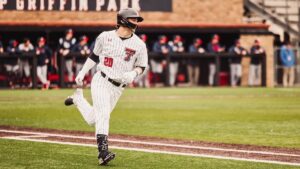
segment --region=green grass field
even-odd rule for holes
[[[272,146],[279,147],[300,148],[300,88],[285,89],[277,88],[273,89],[257,88],[193,88],[189,89],[185,88],[171,89],[129,89],[125,91],[111,117],[110,133],[119,134],[124,134],[193,140]],[[80,113],[76,111],[75,107],[65,107],[63,103],[66,96],[71,94],[74,90],[52,90],[48,91],[30,90],[0,90],[0,125],[27,126],[34,127],[72,130],[93,131],[82,119]],[[17,155],[18,160],[14,161],[9,158],[19,150],[29,154],[25,157],[36,159],[31,163],[33,168],[38,168],[46,162],[50,168],[94,168],[94,149],[90,148],[15,141],[0,140],[1,154],[0,168],[24,168],[28,162],[21,154]],[[195,168],[294,168],[285,166],[276,165],[201,158],[195,158],[178,156],[128,152],[119,150],[120,157],[112,164],[117,168],[138,168],[142,166],[146,168],[170,168],[169,160],[177,169],[181,166],[199,166]],[[127,163],[127,160],[134,159],[136,155],[138,159],[133,163]],[[87,89],[84,94],[90,99],[90,93]],[[39,151],[46,148],[46,152]],[[76,163],[71,162],[76,158]],[[51,162],[56,167],[51,167]]]

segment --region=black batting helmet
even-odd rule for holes
[[[123,9],[118,12],[117,17],[117,24],[118,28],[120,26],[124,26],[132,29],[136,29],[137,27],[137,25],[128,21],[129,18],[136,18],[137,20],[137,22],[142,22],[144,19],[139,15],[138,11],[132,8],[125,8],[127,9]]]

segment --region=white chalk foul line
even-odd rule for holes
[[[187,153],[175,152],[163,151],[157,150],[153,150],[138,148],[132,148],[117,146],[110,146],[110,148],[115,149],[124,150],[135,151],[152,153],[165,154],[175,155],[190,156],[195,157],[210,158],[226,160],[246,161],[249,162],[265,163],[274,164],[286,165],[295,166],[300,166],[300,163],[281,162],[277,161],[267,160],[247,159],[247,158],[227,157],[214,155],[198,154]],[[0,137],[3,139],[8,139],[24,141],[29,141],[46,143],[50,143],[68,145],[82,146],[89,147],[97,147],[96,145],[79,143],[65,142],[53,141],[36,139],[32,138],[28,138],[10,137]]]
[[[152,145],[157,146],[164,146],[180,148],[196,149],[200,150],[204,150],[223,151],[229,152],[248,153],[260,154],[269,155],[286,156],[291,157],[300,157],[300,155],[298,154],[280,153],[263,151],[245,150],[239,149],[219,148],[213,147],[193,146],[176,144],[172,144],[155,142],[137,141],[121,139],[109,139],[109,141],[136,144]],[[8,130],[0,130],[0,132],[12,133],[27,134],[31,134],[41,135],[41,137],[50,136],[56,137],[71,138],[84,139],[91,140],[95,140],[95,137],[78,136],[61,134],[55,134],[43,132],[30,132],[26,131]]]

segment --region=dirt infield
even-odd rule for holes
[[[121,135],[113,135],[108,136],[111,149],[112,148],[158,153],[174,154],[191,156],[206,157],[224,159],[228,159],[245,161],[262,162],[278,164],[282,164],[300,166],[300,149],[282,148],[235,144],[229,144],[209,142],[181,140],[139,136]],[[8,126],[0,126],[0,138],[7,139],[42,142],[88,146],[96,146],[96,142],[94,137],[94,133],[88,132],[47,129],[43,129]]]

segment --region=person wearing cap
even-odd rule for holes
[[[244,56],[247,54],[247,50],[243,47],[242,48],[241,43],[239,39],[237,39],[236,41],[235,39],[235,44],[231,47],[229,49],[229,53],[235,54],[237,55],[232,58],[231,57],[229,61],[230,63],[230,82],[232,87],[235,87],[240,82],[242,74],[241,57],[243,54]]]
[[[157,85],[158,80],[161,79],[162,79],[161,76],[163,72],[166,65],[166,61],[165,57],[170,51],[170,47],[168,43],[168,39],[166,35],[161,35],[157,38],[159,39],[154,43],[152,50],[154,53],[158,53],[163,55],[163,59],[150,59],[150,62],[151,70],[154,76],[153,78],[154,80],[154,84]]]
[[[15,59],[10,59],[4,64],[6,71],[8,74],[8,80],[10,88],[15,88],[16,83],[17,83],[19,68],[19,59],[17,58]],[[12,39],[8,41],[10,42],[9,43],[6,49],[6,52],[11,56],[12,56],[19,53],[18,44],[18,42],[16,40]]]
[[[72,48],[72,52],[79,53],[80,53],[81,57],[76,57],[75,61],[76,65],[76,73],[77,75],[82,68],[84,63],[89,55],[91,51],[88,45],[88,37],[84,35],[82,36],[81,36],[78,43]]]
[[[76,90],[73,95],[69,96],[65,101],[65,105],[69,106],[74,104],[83,117],[87,124],[94,126],[98,152],[98,161],[100,165],[108,165],[109,162],[115,158],[116,154],[110,151],[109,150],[109,143],[108,141],[110,116],[123,92],[125,87],[132,83],[134,79],[143,74],[148,64],[148,56],[146,44],[135,34],[140,22],[144,20],[136,9],[132,8],[126,8],[120,10],[116,15],[117,20],[116,29],[108,31],[104,31],[98,36],[93,50],[90,55],[86,60],[82,68],[75,79],[77,86]],[[83,94],[83,81],[87,73],[97,64],[97,71],[93,77],[91,84],[92,104],[89,103]]]
[[[248,82],[249,86],[259,86],[261,83],[261,60],[258,58],[253,57],[251,60],[249,71],[249,80]],[[261,45],[260,46],[260,42],[257,38],[256,40],[255,38],[254,43],[250,50],[250,54],[264,54],[265,52],[265,51]]]
[[[196,60],[192,60],[192,59],[188,61],[188,67],[189,82],[191,86],[197,86],[199,84],[200,72],[200,66],[198,61]],[[189,46],[189,53],[205,53],[205,49],[201,46],[203,42],[202,41],[200,38],[196,38],[192,41],[194,42]]]
[[[208,43],[207,48],[208,53],[218,53],[223,52],[225,51],[225,47],[222,47],[219,42],[220,40],[220,38],[218,34],[214,34],[212,37],[211,41],[212,42]],[[214,85],[215,81],[216,67],[215,62],[212,60],[209,64],[209,80],[208,78],[209,84],[210,86]]]
[[[284,43],[280,49],[280,58],[283,68],[283,77],[282,82],[283,80],[283,86],[286,87],[291,87],[294,85],[295,77],[295,69],[296,61],[295,54],[293,50],[290,42],[288,41]]]
[[[76,39],[77,38],[73,37],[73,33],[74,34],[72,29],[68,29],[65,34],[65,37],[61,37],[59,40],[59,44],[58,51],[60,56],[63,57],[67,56],[70,52],[73,47],[76,43]],[[72,69],[73,67],[73,59],[70,57],[69,57],[65,59],[65,62],[66,70],[68,74],[68,80],[69,82],[73,82],[73,78],[74,74]]]
[[[183,45],[183,41],[181,36],[180,35],[176,35],[172,38],[174,39],[168,43],[170,47],[171,50],[169,51],[172,53],[183,53],[185,50]],[[178,73],[179,62],[177,61],[172,61],[171,59],[169,67],[169,84],[170,86],[174,86],[176,82],[177,73]]]
[[[52,51],[51,50],[46,44],[46,40],[44,37],[40,37],[37,41],[37,45],[35,49],[36,54],[37,58],[37,75],[42,84],[42,89],[48,89],[50,85],[50,81],[48,80],[47,79],[48,64],[50,60],[52,55]]]
[[[22,43],[18,46],[18,50],[21,54],[20,63],[20,73],[22,78],[25,74],[25,76],[23,80],[22,79],[23,85],[27,85],[27,87],[32,87],[31,75],[30,68],[29,60],[28,59],[23,57],[25,53],[26,54],[30,53],[34,54],[34,47],[31,42],[30,39],[26,38],[24,38],[23,43]],[[23,73],[24,71],[24,74]]]

